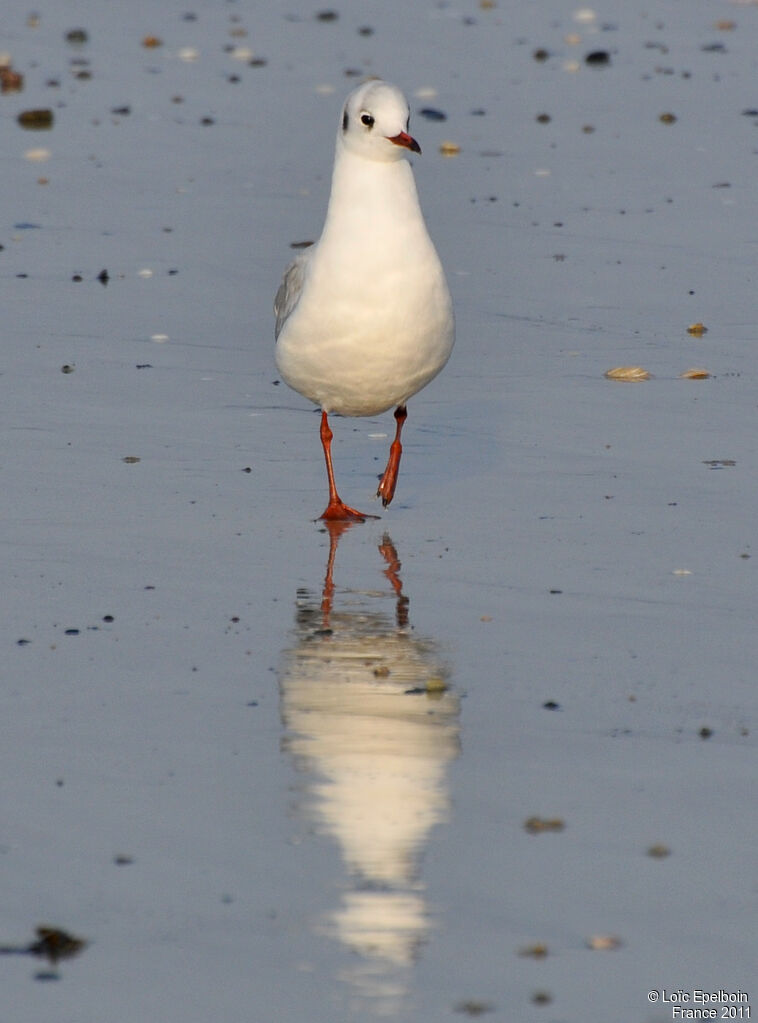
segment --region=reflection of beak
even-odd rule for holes
[[[421,154],[421,148],[415,139],[405,132],[401,131],[398,135],[392,137],[388,137],[389,141],[395,144],[406,148],[415,153]]]

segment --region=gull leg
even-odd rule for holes
[[[361,522],[369,518],[377,518],[377,516],[364,514],[346,505],[339,496],[336,487],[331,455],[331,443],[333,435],[328,422],[327,413],[322,411],[320,434],[326,465],[329,490],[329,502],[320,519],[330,521],[348,521]]]
[[[402,454],[401,435],[402,429],[407,417],[407,408],[401,404],[395,411],[396,429],[395,437],[391,445],[388,461],[377,491],[377,496],[382,498],[383,507],[388,507],[393,498],[396,486],[401,455]]]

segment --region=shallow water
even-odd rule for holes
[[[137,2],[117,12],[92,0],[25,5],[8,3],[0,46],[24,76],[24,91],[1,94],[3,187],[0,264],[3,316],[5,680],[0,688],[2,947],[32,942],[35,926],[53,923],[90,942],[77,958],[58,963],[56,983],[34,982],[46,964],[18,955],[0,960],[5,1001],[16,1023],[48,1017],[80,1023],[127,1020],[453,1018],[664,1021],[672,1005],[648,1002],[649,990],[749,990],[755,971],[755,405],[755,212],[757,6],[702,1],[608,4],[585,22],[566,4],[350,4],[325,21],[322,5],[206,2],[183,8]],[[332,536],[313,519],[326,501],[316,413],[275,379],[271,302],[293,244],[318,236],[325,206],[336,122],[355,73],[380,73],[407,91],[424,156],[414,160],[424,211],[451,281],[459,342],[447,370],[410,404],[398,495],[381,519]],[[343,498],[368,510],[394,426],[391,418],[335,421],[335,462]],[[51,130],[22,130],[18,112],[51,108]],[[604,372],[632,364],[652,374],[644,383],[612,383]],[[692,366],[709,371],[706,380],[679,379]],[[587,66],[591,51],[608,53],[608,65]],[[64,34],[81,27],[89,39],[74,46]],[[444,111],[443,122],[418,115],[422,106]],[[530,817],[556,825],[531,833]]]

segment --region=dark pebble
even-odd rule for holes
[[[592,51],[585,56],[585,63],[590,66],[606,66],[610,64],[610,55],[608,51],[602,50],[595,51]]]
[[[54,118],[53,111],[49,108],[42,108],[38,109],[31,109],[20,112],[17,117],[18,122],[21,127],[27,130],[48,130],[53,126]]]
[[[447,120],[447,115],[442,111],[438,109],[429,107],[419,109],[418,114],[428,120],[431,121],[441,122]]]

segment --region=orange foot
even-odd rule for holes
[[[340,498],[335,499],[331,499],[323,514],[318,518],[328,522],[364,522],[368,519],[378,519],[378,516],[363,513],[345,504]]]

